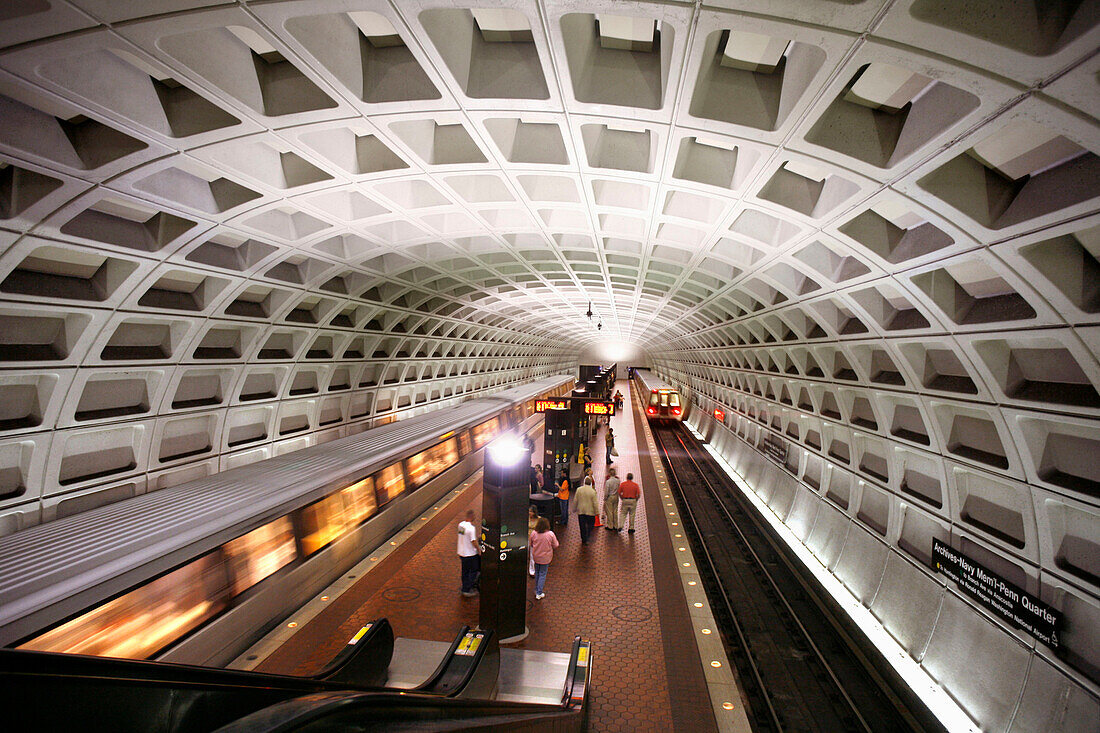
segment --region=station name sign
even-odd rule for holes
[[[1061,613],[983,566],[937,539],[933,537],[932,560],[934,568],[956,582],[959,588],[998,616],[1053,648],[1059,648],[1058,632],[1061,626]]]
[[[762,444],[764,453],[778,462],[782,463],[787,460],[788,448],[784,442],[776,438],[770,436],[765,438]]]
[[[613,402],[584,398],[564,397],[560,398],[535,400],[535,412],[542,413],[552,410],[568,410],[573,403],[581,403],[584,414],[595,415],[604,415],[611,416],[615,414]]]

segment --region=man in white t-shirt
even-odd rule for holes
[[[465,520],[459,524],[458,531],[457,552],[460,558],[462,570],[461,574],[462,582],[461,592],[463,596],[470,597],[477,595],[480,570],[480,549],[475,521],[476,517],[474,510],[467,510]]]

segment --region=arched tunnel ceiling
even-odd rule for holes
[[[323,326],[339,306],[377,302],[515,329],[573,348],[608,337],[648,348],[678,337],[703,345],[702,329],[736,321],[760,337],[839,335],[863,325],[874,336],[897,332],[894,313],[921,313],[933,332],[951,330],[970,300],[1022,298],[1036,313],[1013,324],[1056,324],[1072,284],[1032,278],[1036,266],[1020,246],[989,247],[1043,229],[1050,238],[1090,229],[1080,218],[1096,209],[1094,4],[1055,3],[1044,13],[1027,3],[895,2],[645,3],[511,2],[464,8],[449,2],[154,2],[122,5],[102,0],[28,3],[4,21],[4,150],[19,169],[7,171],[6,223],[14,232],[120,253],[99,303],[138,309],[157,302],[146,290],[203,294],[190,310],[218,317],[239,297],[274,300],[267,315],[304,305]],[[24,237],[4,257],[8,270],[41,241]]]
[[[1094,506],[1100,481],[1070,455],[1100,445],[1100,328],[1097,3],[936,0],[625,2],[417,0],[290,0],[282,2],[43,0],[11,5],[0,28],[0,297],[3,410],[0,443],[11,529],[49,517],[48,497],[109,486],[135,475],[157,486],[250,460],[317,440],[406,406],[434,407],[476,392],[572,367],[579,353],[608,342],[631,346],[717,402],[744,407],[746,395],[867,429],[919,456],[942,456]],[[78,467],[92,453],[101,456],[107,473]],[[767,380],[792,379],[793,397]]]
[[[947,641],[934,676],[988,729],[996,729],[1022,688],[1023,647],[1035,650],[1037,673],[1068,677],[1096,708],[1100,524],[1100,264],[1099,3],[1094,0],[717,0],[710,2],[503,0],[240,0],[39,0],[5,4],[0,18],[0,534],[341,436],[537,377],[573,371],[579,358],[646,358],[667,377],[691,386],[700,411],[724,410],[730,442],[788,441],[787,471],[891,558],[908,590],[926,588],[930,537],[943,538],[1066,614],[1068,628],[1058,653],[1006,633],[988,637],[978,612],[946,616],[1002,667],[974,684],[967,660]],[[910,638],[917,659],[928,631]]]

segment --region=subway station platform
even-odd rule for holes
[[[630,471],[642,487],[634,534],[597,527],[589,544],[582,545],[574,506],[567,526],[553,525],[561,545],[551,563],[543,600],[534,600],[534,578],[529,579],[526,623],[530,634],[521,642],[502,647],[502,677],[508,674],[509,661],[519,670],[515,651],[569,652],[575,634],[593,642],[590,729],[602,731],[686,731],[747,730],[725,656],[699,642],[700,610],[706,598],[684,572],[684,556],[673,545],[675,510],[667,508],[659,486],[663,479],[650,454],[643,419],[631,405],[629,384],[621,379],[616,386],[627,398],[624,410],[611,419],[619,456],[613,459],[621,479]],[[289,619],[235,663],[235,667],[298,675],[313,674],[332,658],[365,622],[386,616],[400,638],[391,672],[416,682],[417,670],[401,658],[402,652],[450,642],[461,625],[477,626],[479,600],[460,595],[460,565],[455,549],[456,528],[468,508],[481,515],[481,481],[478,473],[321,595]],[[605,428],[601,428],[593,444],[593,467],[601,503],[606,472],[604,445]],[[536,456],[541,456],[541,428],[536,436]]]

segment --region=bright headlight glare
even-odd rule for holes
[[[524,457],[526,452],[522,444],[516,436],[510,434],[502,436],[493,442],[487,449],[491,460],[499,466],[511,466],[520,462]]]

